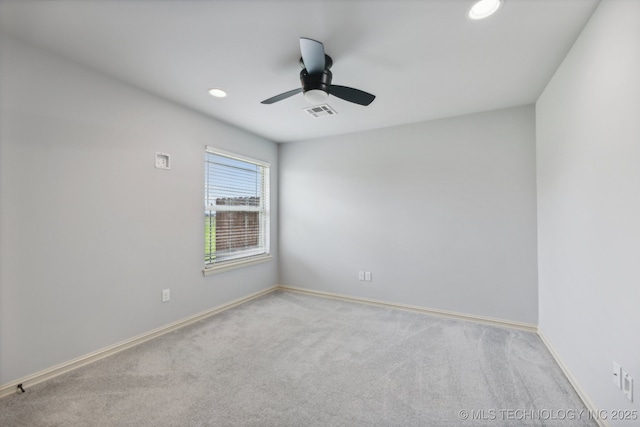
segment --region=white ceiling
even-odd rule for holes
[[[0,6],[0,31],[45,48],[142,89],[277,142],[285,142],[429,120],[535,102],[595,8],[599,0],[507,0],[497,14],[483,21],[470,21],[465,15],[474,0],[308,0],[218,1],[161,0],[1,1]],[[333,84],[355,87],[378,96],[368,108],[330,97],[327,103],[338,112],[338,116],[314,119],[302,110],[308,106],[301,94],[271,105],[262,105],[260,101],[299,86],[299,39],[300,35],[324,42],[326,53],[333,58]],[[206,92],[211,87],[220,87],[228,91],[228,98],[215,99]]]

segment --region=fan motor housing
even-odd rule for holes
[[[321,73],[317,73],[309,74],[306,69],[303,69],[300,74],[300,79],[303,91],[304,92],[311,90],[321,90],[329,94],[332,78],[332,74],[330,70],[326,69]]]

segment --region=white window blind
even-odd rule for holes
[[[262,256],[269,255],[269,164],[242,156],[207,147],[206,151],[205,168],[205,269]]]

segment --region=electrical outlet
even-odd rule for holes
[[[162,303],[170,301],[170,289],[166,289],[162,291]]]
[[[365,272],[365,281],[372,281],[372,273],[370,272]]]
[[[612,371],[613,377],[613,383],[617,386],[618,390],[622,388],[621,373],[621,367],[618,363],[614,361],[613,364],[613,373]]]

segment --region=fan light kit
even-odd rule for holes
[[[468,13],[468,17],[473,20],[477,20],[484,19],[490,16],[496,12],[501,6],[503,0],[480,0],[475,3],[470,9]]]
[[[304,92],[304,96],[305,100],[311,104],[324,103],[328,98],[329,94],[323,90],[317,89],[312,89]]]
[[[301,88],[297,88],[265,100],[260,103],[265,104],[271,104],[285,99],[302,92],[308,103],[316,104],[325,102],[330,94],[349,102],[365,106],[369,105],[376,97],[372,94],[356,89],[344,86],[332,85],[332,73],[330,69],[333,63],[332,58],[325,54],[323,44],[318,41],[302,37],[300,41],[301,58],[300,63],[303,69],[300,73]]]

